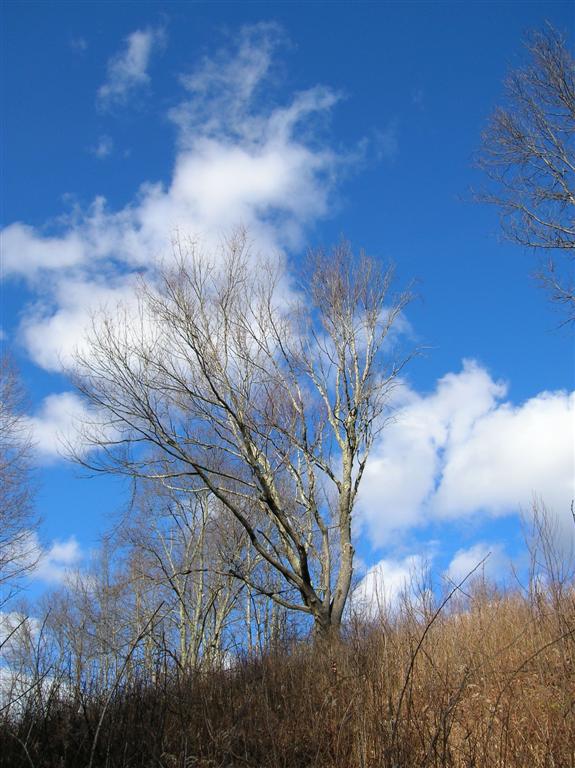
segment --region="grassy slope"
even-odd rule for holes
[[[406,605],[393,620],[350,627],[344,640],[326,647],[305,643],[259,659],[247,660],[233,669],[191,674],[175,678],[159,675],[153,683],[136,682],[117,690],[106,705],[107,693],[94,694],[74,703],[59,701],[57,695],[40,703],[32,696],[25,717],[17,723],[4,721],[0,728],[0,763],[7,766],[79,768],[85,766],[150,766],[288,768],[442,767],[575,768],[575,590],[570,585],[551,589],[545,595],[493,594],[479,587],[463,607],[452,602],[429,626],[433,613]]]

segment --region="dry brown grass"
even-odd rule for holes
[[[92,766],[156,766],[190,768],[249,766],[256,768],[376,768],[575,768],[575,592],[572,586],[555,585],[541,592],[499,594],[478,585],[466,599],[455,597],[432,622],[433,613],[406,604],[394,618],[369,626],[358,623],[348,628],[344,640],[327,645],[301,643],[258,659],[245,660],[232,669],[180,677],[160,676],[153,685],[140,681],[116,690],[103,714],[105,693],[84,697],[83,702],[55,701],[41,713],[32,705],[17,723],[4,722],[0,731],[2,765],[74,768]],[[102,724],[94,745],[98,721]]]

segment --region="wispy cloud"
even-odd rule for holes
[[[86,51],[88,47],[88,43],[86,39],[82,36],[78,36],[70,39],[70,46],[74,52],[82,53]]]
[[[113,152],[114,144],[113,139],[107,135],[101,135],[95,144],[90,147],[90,152],[99,159],[103,159],[110,156]]]
[[[149,65],[152,54],[163,47],[166,41],[166,31],[162,28],[148,28],[132,32],[125,40],[123,49],[109,60],[107,67],[107,79],[99,89],[97,94],[99,104],[104,108],[117,104],[125,103],[130,95],[148,84],[150,80],[148,72]]]
[[[397,120],[392,120],[383,130],[376,130],[373,143],[377,156],[382,159],[389,160],[395,160],[399,153],[399,133]]]
[[[414,106],[418,109],[423,110],[425,106],[425,96],[424,92],[422,88],[416,88],[412,90],[411,97],[411,101]]]

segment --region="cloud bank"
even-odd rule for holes
[[[384,546],[399,533],[431,523],[454,521],[480,514],[496,516],[528,511],[534,495],[541,497],[549,509],[557,514],[565,534],[573,535],[569,504],[575,493],[575,447],[573,443],[575,424],[575,394],[562,391],[541,393],[517,406],[506,400],[508,386],[495,380],[477,362],[467,360],[460,372],[447,374],[439,380],[433,392],[422,396],[406,386],[401,390],[395,420],[381,435],[366,469],[359,504],[361,525],[375,547]]]
[[[125,299],[133,289],[133,276],[153,268],[159,259],[171,256],[174,237],[188,236],[212,250],[238,226],[246,227],[257,250],[277,252],[303,246],[306,227],[328,214],[336,176],[345,158],[315,140],[314,120],[325,118],[337,101],[337,93],[318,85],[292,96],[286,103],[270,107],[258,97],[270,78],[282,35],[275,25],[263,24],[242,29],[232,49],[221,49],[181,79],[185,96],[169,113],[177,132],[177,150],[169,184],[149,181],[141,185],[130,204],[112,211],[104,198],[98,195],[87,209],[76,208],[53,224],[40,229],[15,221],[2,231],[5,278],[23,278],[35,297],[26,309],[20,327],[20,338],[33,361],[46,370],[58,371],[69,362],[72,350],[82,340],[91,315],[102,303],[114,304]],[[133,85],[147,81],[146,67],[158,34],[150,30],[134,32],[128,39],[125,51],[111,62],[109,80],[101,92],[107,99],[125,95]]]

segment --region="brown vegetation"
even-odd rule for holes
[[[326,767],[341,768],[445,766],[526,768],[575,766],[575,593],[572,582],[500,594],[479,581],[465,595],[459,590],[434,620],[435,609],[406,599],[395,616],[372,625],[352,621],[343,640],[331,645],[299,643],[218,669],[186,674],[157,669],[152,679],[133,677],[129,684],[65,696],[65,688],[30,697],[19,717],[2,721],[0,739],[5,766],[122,766],[181,766]]]

